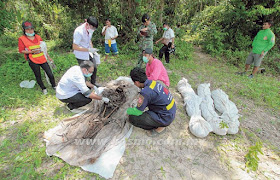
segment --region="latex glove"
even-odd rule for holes
[[[99,91],[97,87],[95,86],[93,86],[95,93],[96,94],[98,95],[99,93]]]
[[[136,108],[129,108],[127,109],[127,113],[128,115],[132,115],[139,116],[143,114],[143,112],[139,110],[135,107]]]
[[[107,98],[106,97],[102,97],[102,101],[106,102],[104,103],[109,103],[110,100]]]
[[[98,49],[94,48],[89,48],[88,51],[92,53],[94,53],[98,51]]]

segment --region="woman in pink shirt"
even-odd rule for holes
[[[153,57],[153,52],[151,48],[146,48],[144,52],[143,59],[144,62],[147,63],[146,66],[146,74],[148,79],[151,80],[162,81],[168,88],[170,84],[170,83],[168,75],[166,70],[164,66],[161,61]]]

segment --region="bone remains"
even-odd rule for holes
[[[110,98],[110,102],[106,105],[103,101],[93,100],[93,106],[88,111],[78,117],[65,119],[61,124],[46,132],[44,136],[47,142],[47,146],[46,151],[48,155],[54,155],[59,157],[71,165],[81,166],[91,164],[104,152],[118,144],[118,140],[122,138],[127,133],[131,126],[127,121],[128,117],[125,110],[133,105],[133,100],[137,99],[138,89],[135,85],[122,80],[116,81],[116,80],[108,83],[102,94],[102,96]],[[80,143],[76,143],[78,139]],[[88,140],[92,140],[89,143]]]

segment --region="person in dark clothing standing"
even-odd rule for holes
[[[157,42],[156,40],[156,44],[160,42],[164,45],[163,46],[160,50],[159,55],[159,59],[161,60],[163,56],[164,53],[165,55],[165,59],[166,63],[169,63],[169,57],[171,49],[174,49],[174,41],[175,37],[174,32],[169,26],[167,23],[164,23],[163,26],[164,33],[162,37]]]

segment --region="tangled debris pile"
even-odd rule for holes
[[[109,82],[105,87],[101,95],[109,98],[110,102],[106,104],[102,101],[94,101],[92,107],[82,115],[63,120],[58,126],[45,132],[44,136],[46,143],[46,153],[51,156],[54,155],[62,159],[71,165],[81,166],[93,164],[101,154],[116,146],[129,130],[131,126],[127,121],[128,117],[126,114],[126,109],[131,107],[138,94],[138,88],[130,82],[120,78],[120,79]]]

